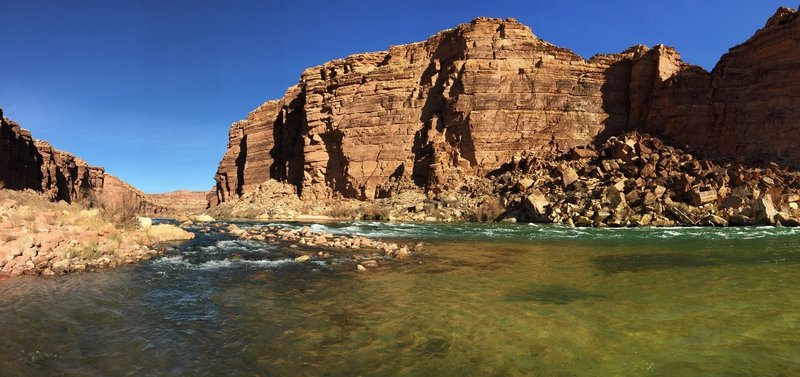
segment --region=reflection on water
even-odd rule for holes
[[[555,227],[508,225],[392,225],[373,223],[315,225],[332,231],[354,231],[373,236],[425,240],[425,252],[360,274],[349,261],[295,263],[283,247],[207,234],[154,261],[104,272],[51,278],[25,278],[0,281],[0,375],[28,376],[191,375],[307,375],[311,376],[394,375],[478,376],[579,375],[792,375],[800,369],[800,298],[795,291],[800,281],[798,237],[792,230],[774,228],[710,230],[577,230]]]
[[[602,296],[574,288],[569,286],[557,285],[533,285],[524,289],[515,289],[510,291],[506,296],[506,300],[513,301],[528,301],[538,303],[563,305],[571,303],[578,300],[593,298],[600,298]]]

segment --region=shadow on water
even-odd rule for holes
[[[800,263],[800,252],[784,252],[754,253],[750,252],[731,254],[726,253],[700,254],[676,253],[607,255],[590,258],[591,262],[603,272],[607,274],[612,274],[626,272],[643,272],[657,270],[679,268],[692,268],[715,267],[726,265],[742,265],[779,264],[795,264]]]
[[[536,284],[521,289],[513,290],[505,296],[505,301],[516,302],[532,302],[544,304],[566,305],[579,300],[598,298],[603,298],[604,296],[585,291],[571,287],[562,285],[540,285]]]

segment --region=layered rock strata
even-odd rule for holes
[[[446,170],[459,167],[466,175],[484,176],[509,161],[518,150],[562,150],[606,140],[610,136],[633,130],[647,132],[702,155],[752,164],[775,160],[789,167],[800,167],[800,156],[793,146],[800,138],[795,123],[800,121],[792,91],[800,73],[796,68],[800,54],[793,36],[800,27],[796,11],[782,7],[751,39],[727,53],[712,72],[683,62],[675,49],[661,45],[650,48],[638,45],[619,54],[599,55],[587,60],[570,51],[540,40],[528,28],[514,20],[481,18],[439,33],[423,42],[391,47],[388,51],[353,55],[305,70],[298,84],[287,91],[283,99],[267,102],[231,127],[228,149],[215,176],[217,183],[208,198],[211,205],[244,195],[269,178],[293,184],[302,198],[315,199],[341,197],[368,199],[385,196],[380,187],[393,180],[409,179],[422,188],[437,188]]]
[[[175,214],[187,214],[200,213],[207,208],[207,192],[203,192],[180,190],[179,191],[157,194],[145,194],[146,200],[159,206],[165,208],[172,210]]]

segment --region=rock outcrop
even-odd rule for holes
[[[217,185],[209,196],[210,205],[244,195],[269,178],[294,184],[300,196],[312,199],[342,197],[365,199],[381,197],[380,187],[393,180],[410,179],[419,187],[434,188],[441,183],[447,169],[458,168],[470,175],[485,176],[513,158],[521,150],[561,150],[604,141],[610,136],[633,130],[650,133],[699,155],[753,164],[776,160],[791,168],[800,166],[800,154],[794,146],[800,139],[800,130],[793,125],[800,120],[792,91],[800,77],[798,43],[793,37],[800,25],[796,11],[782,7],[749,41],[730,50],[711,73],[682,61],[675,49],[661,45],[650,48],[638,45],[619,54],[599,55],[587,60],[568,50],[538,39],[529,28],[514,20],[481,18],[439,33],[423,42],[391,47],[388,51],[353,55],[305,70],[298,84],[287,91],[283,99],[268,102],[231,127],[228,148],[215,177]]]
[[[53,148],[49,143],[33,138],[28,130],[22,129],[20,125],[2,116],[2,109],[0,109],[0,183],[7,189],[19,190],[28,189],[43,193],[45,197],[53,201],[78,202],[88,204],[101,201],[114,202],[126,201],[128,205],[135,205],[143,215],[166,216],[181,212],[185,208],[176,208],[152,199],[131,185],[108,173],[101,167],[92,166],[72,154]],[[199,193],[191,206],[198,206]]]
[[[18,124],[4,117],[0,108],[0,183],[5,187],[10,189],[41,188],[42,180],[42,158],[37,150],[30,132],[21,128]]]
[[[0,180],[6,188],[18,190],[25,189],[32,189],[43,193],[52,200],[63,200],[67,202],[74,202],[90,195],[98,194],[102,191],[105,173],[103,168],[90,166],[84,161],[71,154],[53,148],[49,143],[33,139],[29,131],[21,128],[18,124],[2,116],[2,110],[0,110],[0,176]]]

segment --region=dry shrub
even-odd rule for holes
[[[388,208],[378,203],[372,203],[368,205],[361,208],[361,218],[364,220],[376,220],[374,221],[388,220],[390,212]]]
[[[137,217],[139,210],[140,202],[133,194],[125,193],[121,197],[117,198],[102,197],[97,203],[102,218],[106,221],[112,223],[119,228],[124,228],[128,229],[136,227],[138,222]]]
[[[376,202],[366,203],[355,203],[346,201],[332,204],[331,208],[326,211],[326,215],[340,219],[350,219],[373,220],[379,221],[382,220],[388,220],[390,211],[389,209]]]
[[[339,219],[353,219],[359,217],[360,215],[359,207],[349,202],[336,202],[331,205],[331,208],[324,213],[328,216]]]

